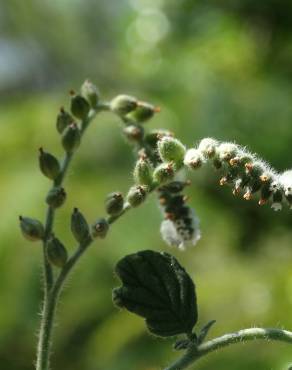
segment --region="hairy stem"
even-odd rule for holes
[[[189,368],[189,366],[194,364],[198,359],[216,350],[230,345],[231,344],[255,340],[261,339],[266,340],[275,340],[290,343],[292,343],[292,332],[284,330],[279,329],[267,328],[251,328],[247,329],[244,329],[234,333],[226,334],[220,337],[213,339],[198,346],[193,345],[187,350],[185,354],[171,365],[164,370],[180,370]]]
[[[38,348],[38,355],[36,367],[37,370],[45,370],[49,369],[49,359],[50,355],[51,339],[55,314],[57,304],[60,293],[66,279],[69,273],[82,255],[90,244],[91,244],[92,240],[90,238],[87,243],[79,246],[75,253],[70,257],[66,264],[61,271],[51,291],[46,298],[44,302],[43,313],[40,332]]]
[[[54,318],[55,309],[57,302],[59,293],[61,286],[56,290],[58,279],[54,286],[54,279],[52,267],[48,261],[46,255],[46,249],[47,241],[53,231],[55,211],[50,205],[47,210],[45,225],[45,235],[43,243],[43,253],[44,275],[44,301],[42,311],[42,315],[37,354],[36,370],[48,370],[49,366],[49,361],[51,341],[51,336]],[[73,157],[73,153],[66,153],[61,166],[61,170],[60,174],[54,182],[52,187],[61,186]],[[91,111],[87,119],[82,122],[81,135],[83,135],[90,122],[91,122],[96,115],[97,111],[103,110],[102,106],[101,108]],[[72,258],[67,262],[69,263]]]

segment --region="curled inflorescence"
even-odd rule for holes
[[[276,172],[271,166],[261,159],[255,154],[251,153],[245,148],[233,143],[227,142],[220,142],[211,138],[204,138],[196,148],[187,150],[184,160],[184,164],[191,169],[196,169],[208,162],[212,163],[216,169],[220,170],[222,174],[220,181],[220,185],[228,184],[232,186],[234,195],[238,195],[242,194],[245,200],[251,200],[255,194],[259,194],[258,205],[264,205],[271,201],[271,207],[276,211],[281,210],[283,205],[286,204],[292,209],[292,169],[281,173]]]

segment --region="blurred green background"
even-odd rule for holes
[[[48,180],[38,173],[37,149],[41,146],[61,157],[60,139],[55,129],[55,118],[60,105],[68,106],[68,91],[79,86],[88,77],[99,86],[105,100],[121,93],[128,93],[161,106],[162,112],[149,123],[149,128],[163,127],[173,130],[189,147],[205,136],[213,136],[221,140],[234,140],[259,154],[281,171],[291,166],[292,116],[292,1],[269,0],[264,1],[240,0],[121,0],[117,1],[79,0],[0,0],[0,166],[1,170],[0,193],[1,214],[0,229],[0,369],[29,370],[33,365],[42,293],[40,285],[41,271],[41,249],[39,244],[31,244],[20,236],[17,218],[19,214],[43,219],[45,210],[44,197],[50,185]],[[202,238],[196,247],[185,252],[172,251],[196,280],[199,306],[199,327],[211,319],[218,320],[210,336],[253,326],[292,328],[292,241],[291,215],[287,209],[277,214],[267,207],[258,208],[256,201],[248,202],[234,198],[229,190],[218,186],[218,179],[212,170],[208,169],[193,174],[188,194],[201,220]],[[60,304],[55,334],[52,369],[89,370],[159,370],[177,356],[171,349],[172,340],[157,340],[146,333],[143,320],[113,307],[111,300],[111,288],[119,283],[112,273],[116,261],[126,254],[147,248],[169,251],[158,235],[161,215],[154,196],[142,207],[122,218],[113,228],[107,239],[93,245],[71,278]],[[65,207],[60,210],[56,222],[57,234],[72,252],[74,243],[69,231],[70,211],[77,205],[91,221],[104,214],[103,201],[107,193],[116,190],[126,192],[131,183],[133,160],[131,150],[121,135],[118,119],[103,113],[91,127],[69,173],[65,186],[69,196]],[[195,369],[206,370],[286,370],[292,362],[292,350],[288,345],[261,342],[234,346],[209,356],[198,363]]]

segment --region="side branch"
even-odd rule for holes
[[[179,359],[171,365],[164,370],[180,370],[189,368],[189,366],[193,364],[200,358],[218,349],[223,348],[231,344],[261,339],[266,340],[275,340],[290,343],[292,343],[292,332],[284,330],[279,329],[267,328],[251,328],[247,329],[244,329],[234,333],[226,334],[220,337],[211,340],[202,344],[197,347],[194,345],[188,349],[186,353]]]

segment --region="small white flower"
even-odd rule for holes
[[[187,150],[187,151],[184,158],[184,164],[188,167],[192,169],[195,169],[200,167],[205,160],[201,152],[197,149],[193,149],[195,148]]]
[[[292,170],[288,170],[281,174],[279,178],[279,181],[284,190],[285,197],[286,196],[291,196],[292,194]]]
[[[201,233],[199,227],[199,220],[195,214],[193,213],[192,217],[192,221],[191,228],[182,222],[172,221],[168,219],[163,221],[161,225],[160,231],[163,239],[169,246],[173,246],[177,247],[181,250],[185,250],[186,247],[191,246],[195,246],[198,241],[201,237]]]
[[[203,138],[199,144],[198,149],[204,156],[210,158],[215,154],[217,146],[219,145],[218,141],[212,138]]]
[[[219,159],[224,160],[229,160],[237,155],[238,151],[238,147],[236,144],[227,142],[223,142],[218,146],[217,150],[218,156],[219,154]]]
[[[272,202],[271,208],[275,211],[281,211],[282,209],[282,204],[279,202],[274,202],[273,204]]]

